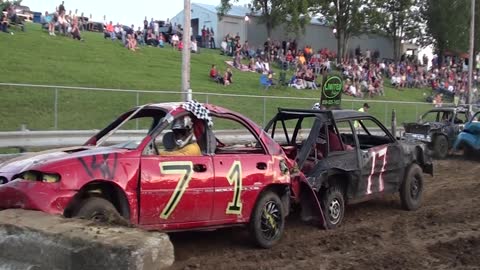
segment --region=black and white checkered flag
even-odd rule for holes
[[[194,115],[199,119],[207,120],[208,126],[212,127],[213,123],[212,119],[209,114],[210,113],[208,109],[207,109],[201,104],[195,100],[191,100],[182,104],[182,108],[190,112]]]

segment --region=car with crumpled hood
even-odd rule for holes
[[[432,154],[433,157],[442,159],[448,156],[449,152],[452,148],[455,141],[458,135],[463,129],[464,125],[468,122],[472,115],[466,107],[440,107],[429,110],[419,118],[418,122],[412,123],[404,123],[404,133],[403,135],[406,139],[415,140],[425,143]]]

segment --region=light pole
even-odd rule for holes
[[[469,84],[468,91],[468,95],[467,102],[469,110],[469,112],[472,112],[473,94],[472,74],[473,70],[473,64],[474,44],[474,40],[475,8],[475,0],[471,0],[471,9],[470,30],[470,42],[469,55],[468,76],[468,86]]]
[[[247,13],[244,18],[245,24],[244,23],[245,27],[245,41],[249,40],[248,39],[248,26],[250,19]]]
[[[184,25],[182,41],[183,42],[182,57],[182,90],[181,88],[182,94],[182,101],[188,101],[192,99],[192,91],[190,88],[190,53],[191,35],[190,31],[191,25],[191,9],[190,0],[184,0]]]

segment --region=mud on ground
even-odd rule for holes
[[[381,199],[347,207],[343,226],[339,229],[328,231],[300,222],[296,216],[289,217],[283,238],[279,244],[270,250],[264,250],[253,247],[246,231],[241,228],[233,228],[207,232],[196,232],[178,233],[170,235],[174,245],[176,261],[171,269],[362,269],[480,269],[480,161],[465,161],[460,158],[453,158],[448,160],[436,161],[434,168],[435,177],[425,176],[426,192],[422,208],[414,212],[401,210],[398,196],[389,196]]]

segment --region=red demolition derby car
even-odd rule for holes
[[[284,228],[284,220],[289,211],[290,198],[295,191],[291,182],[295,177],[295,162],[287,158],[281,147],[256,124],[242,115],[220,107],[192,102],[150,104],[131,109],[88,140],[83,146],[58,149],[26,155],[6,162],[0,165],[0,188],[0,209],[15,208],[38,210],[52,214],[111,222],[125,221],[143,228],[168,231],[219,227],[240,224],[248,225],[256,243],[262,247],[272,247],[280,238]],[[178,155],[174,156],[164,155],[175,143],[171,130],[174,121],[187,115],[192,121],[192,131],[201,151],[199,156]],[[144,134],[134,137],[124,137],[119,130],[137,126],[145,129]],[[229,133],[220,130],[235,130]]]

